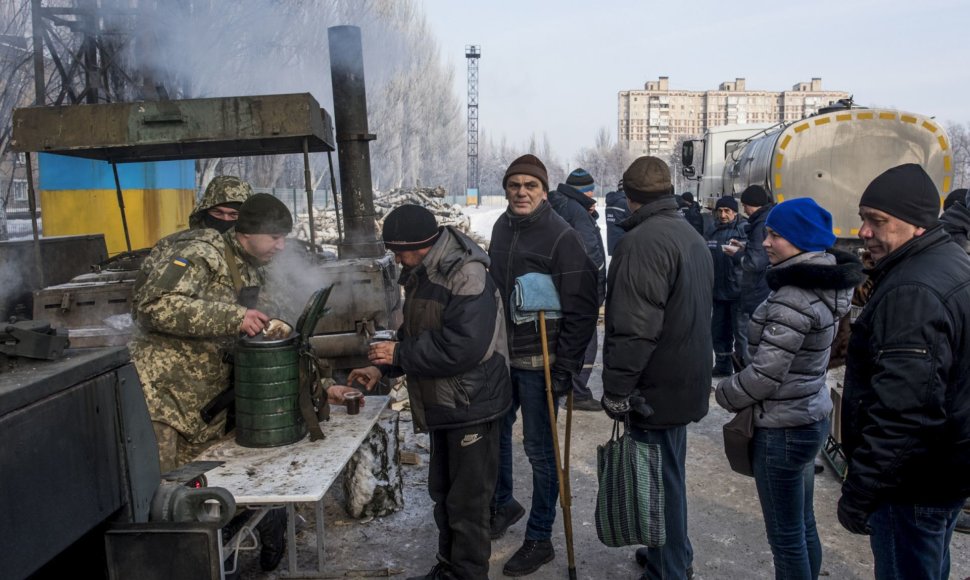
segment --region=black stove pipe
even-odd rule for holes
[[[361,35],[360,28],[355,26],[335,26],[328,29],[338,160],[340,171],[340,187],[343,212],[344,236],[338,248],[339,258],[363,258],[384,256],[384,246],[377,236],[373,196],[368,142],[377,138],[368,129]]]

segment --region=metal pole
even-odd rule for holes
[[[44,288],[45,286],[43,265],[39,240],[39,231],[37,223],[37,207],[33,179],[32,156],[30,152],[25,152],[26,170],[26,174],[28,186],[28,201],[31,218],[33,234],[33,247],[35,263],[35,269],[37,273],[40,288]]]
[[[309,162],[308,138],[306,136],[303,141],[303,149],[304,171],[305,184],[307,199],[307,209],[309,224],[309,231],[311,250],[315,254],[317,251],[315,240],[315,229],[313,219],[313,195],[311,177]]]
[[[370,165],[369,141],[376,139],[368,128],[361,34],[360,28],[353,26],[335,26],[328,29],[332,81],[338,158],[341,169],[341,194],[346,237],[337,249],[341,258],[383,257],[385,250],[377,234]]]
[[[41,0],[31,0],[31,11],[33,42],[34,80],[35,92],[35,99],[34,104],[39,106],[44,104],[45,96],[45,83],[43,49],[43,25],[41,13]]]
[[[116,163],[111,162],[116,189],[118,204],[121,216],[127,251],[131,253],[132,249],[130,240],[129,231],[126,216],[125,206]]]
[[[327,155],[329,167],[331,186],[331,191],[333,199],[338,235],[338,242],[343,243],[342,222],[338,202],[338,198],[336,180],[334,173],[334,168],[332,160],[332,153],[328,150]]]

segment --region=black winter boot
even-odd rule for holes
[[[261,546],[260,555],[260,566],[263,571],[271,571],[277,568],[286,550],[286,532],[287,516],[285,508],[278,508],[269,511],[263,518],[256,527]]]
[[[509,503],[492,512],[490,518],[490,539],[496,539],[502,537],[510,527],[522,518],[525,513],[523,506],[513,498]]]
[[[519,549],[505,565],[502,572],[507,576],[515,577],[528,575],[536,571],[543,565],[553,560],[556,555],[550,540],[525,540],[523,544]]]

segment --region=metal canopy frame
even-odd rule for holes
[[[112,165],[119,207],[128,251],[131,247],[123,198],[116,165],[120,163],[286,154],[303,154],[311,248],[316,248],[313,220],[313,197],[309,152],[328,152],[328,158],[335,147],[333,124],[330,116],[309,93],[294,94],[98,104],[78,106],[25,107],[14,111],[12,150],[26,153],[27,176],[32,175],[32,152],[43,152],[106,161]],[[35,194],[32,180],[28,179],[34,240],[38,240]],[[339,209],[335,186],[333,192],[339,222]]]

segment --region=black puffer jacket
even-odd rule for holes
[[[710,329],[712,312],[713,266],[705,241],[679,213],[673,196],[666,196],[641,207],[622,225],[627,231],[612,258],[608,276],[606,312],[606,333],[603,349],[603,391],[616,396],[641,395],[653,409],[655,413],[647,419],[635,413],[630,418],[640,428],[669,428],[700,420],[707,414],[711,384],[711,354],[713,349]]]
[[[402,272],[400,281],[405,290],[403,322],[398,334],[400,343],[395,352],[394,366],[389,375],[406,373],[415,426],[417,431],[453,428],[490,421],[504,414],[512,404],[503,306],[495,285],[488,273],[489,258],[477,244],[459,231],[447,227],[419,265]]]
[[[874,285],[872,295],[852,328],[845,379],[842,419],[843,444],[849,461],[848,475],[843,487],[843,498],[869,514],[883,502],[916,503],[950,501],[970,496],[970,309],[970,260],[939,225],[904,245],[878,263],[870,273]]]
[[[765,238],[765,221],[773,205],[768,205],[760,208],[748,217],[746,231],[747,243],[743,252],[740,252],[742,273],[741,291],[742,310],[749,315],[765,300],[771,291],[764,277],[770,263],[762,244]]]
[[[587,346],[595,331],[599,307],[595,266],[587,255],[581,237],[552,208],[546,200],[527,216],[516,216],[507,210],[496,222],[493,228],[489,252],[492,263],[490,271],[501,294],[506,311],[511,366],[526,369],[542,369],[542,353],[540,333],[537,323],[514,324],[511,319],[511,299],[517,277],[534,272],[550,274],[558,291],[562,310],[562,318],[547,320],[547,339],[550,355],[555,357],[553,369],[572,374],[580,372]]]
[[[741,241],[746,241],[745,227],[748,223],[739,217],[728,223],[717,223],[714,229],[707,238],[714,266],[714,300],[721,301],[733,301],[739,299],[741,292],[742,272],[740,251],[731,257],[722,251],[721,245],[727,245],[732,238]]]
[[[590,213],[589,209],[595,205],[595,201],[581,192],[566,184],[560,184],[556,190],[548,192],[548,200],[554,210],[572,227],[580,234],[590,259],[598,269],[597,276],[598,289],[601,305],[605,297],[606,276],[605,261],[605,256],[600,229],[596,222],[596,216]]]

